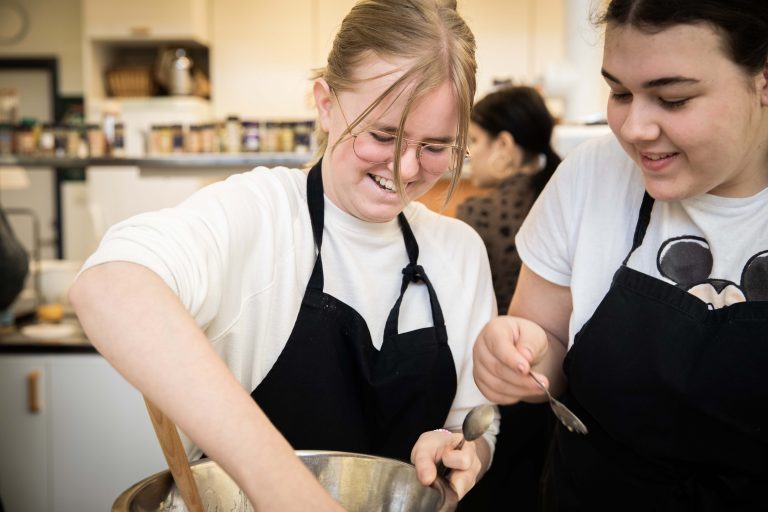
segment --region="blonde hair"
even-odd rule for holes
[[[349,91],[366,79],[353,79],[351,71],[367,56],[371,54],[409,59],[413,61],[413,66],[376,99],[355,119],[351,121],[345,135],[356,126],[393,91],[406,84],[412,87],[399,123],[396,145],[396,154],[401,154],[403,129],[409,111],[415,102],[447,79],[451,83],[459,103],[459,119],[456,144],[460,149],[453,167],[454,171],[445,201],[446,205],[459,181],[467,145],[467,129],[476,87],[475,39],[473,34],[456,10],[456,2],[433,0],[361,0],[355,4],[344,19],[336,36],[325,67],[315,71],[312,78],[323,78],[334,91]],[[328,145],[327,135],[318,124],[316,162],[325,152]],[[397,183],[401,183],[400,162],[396,157],[394,164],[394,178]],[[402,200],[406,201],[402,187],[397,187]]]

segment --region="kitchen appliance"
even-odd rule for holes
[[[457,508],[458,497],[447,482],[440,477],[431,487],[423,486],[417,479],[415,469],[412,465],[392,459],[354,453],[323,451],[296,451],[297,455],[312,472],[328,492],[349,512],[452,512]],[[169,471],[165,471],[151,476],[139,482],[120,495],[113,505],[113,512],[162,511],[186,511]],[[223,510],[238,512],[253,512],[252,507],[243,493],[225,472],[212,460],[194,462],[191,466],[206,511]]]
[[[192,73],[193,60],[187,55],[187,50],[181,48],[161,51],[158,63],[157,74],[157,81],[167,90],[170,95],[191,95],[194,91],[194,85]]]

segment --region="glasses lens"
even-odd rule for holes
[[[387,163],[392,161],[395,152],[396,138],[393,134],[377,131],[366,131],[355,135],[353,142],[353,149],[357,157],[370,163]],[[453,169],[458,161],[459,151],[455,146],[436,144],[429,144],[408,142],[401,147],[404,153],[408,146],[415,144],[419,146],[418,153],[421,166],[429,173],[440,174]]]
[[[458,148],[451,146],[432,144],[427,144],[422,146],[420,153],[420,161],[422,166],[427,172],[435,174],[442,173],[453,169],[456,165],[458,152]]]
[[[353,145],[353,149],[356,155],[361,159],[371,163],[386,163],[392,161],[395,149],[396,137],[390,133],[375,131],[366,131],[358,134],[354,137]]]

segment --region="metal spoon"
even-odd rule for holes
[[[547,388],[530,372],[531,377],[536,383],[547,395],[551,408],[555,415],[569,431],[584,434],[588,434],[588,429],[580,419],[570,410],[563,404],[552,396]]]
[[[462,430],[463,438],[454,449],[461,450],[465,441],[474,441],[485,433],[493,421],[494,417],[494,407],[490,404],[481,405],[473,407],[465,417],[462,426]],[[438,475],[447,478],[451,470],[446,467],[440,461],[438,464]]]

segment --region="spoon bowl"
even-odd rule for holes
[[[465,441],[474,441],[485,433],[493,421],[494,417],[494,406],[490,404],[483,404],[472,408],[466,415],[462,425],[462,430],[463,438],[454,449],[461,450]],[[438,465],[438,475],[448,478],[451,470],[439,462]]]
[[[490,426],[494,418],[494,407],[490,404],[485,404],[472,408],[463,421],[462,430],[464,440],[473,441],[483,435]]]
[[[587,434],[588,430],[582,421],[569,409],[562,403],[552,396],[546,386],[545,386],[530,372],[531,377],[541,389],[545,392],[550,404],[552,410],[555,415],[568,430],[572,432],[576,432],[580,434]]]

